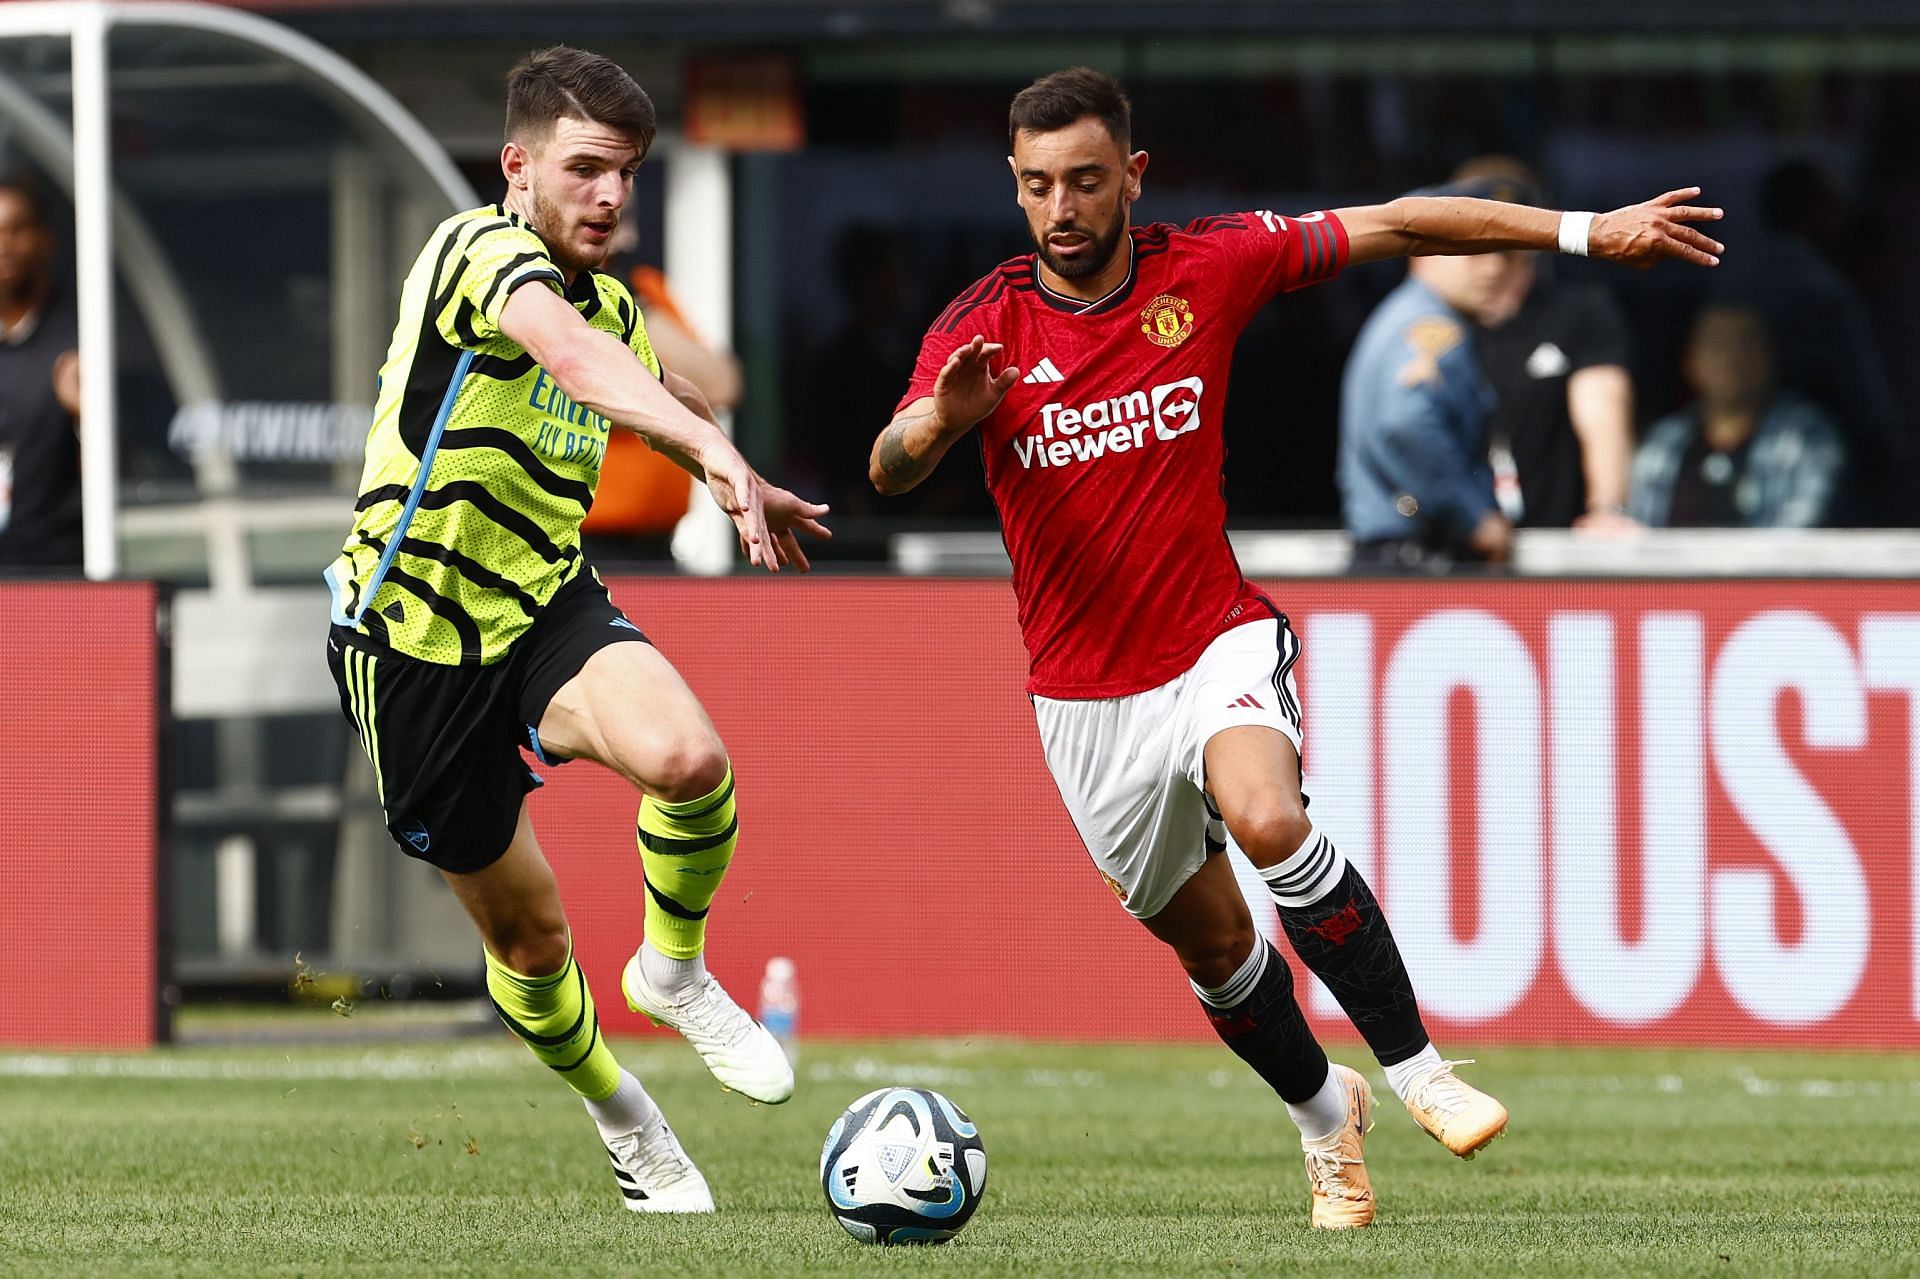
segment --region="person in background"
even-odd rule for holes
[[[1833,420],[1812,401],[1774,388],[1766,320],[1758,308],[1718,303],[1704,308],[1694,324],[1685,357],[1685,374],[1700,396],[1696,403],[1653,424],[1634,459],[1630,514],[1645,525],[1673,527],[1734,526],[1753,528],[1815,528],[1827,521],[1845,464],[1845,447]]]
[[[1506,254],[1508,270],[1491,303],[1475,315],[1479,361],[1497,397],[1488,428],[1496,491],[1503,513],[1518,526],[1618,531],[1634,526],[1626,511],[1628,478],[1634,444],[1634,386],[1628,370],[1629,344],[1626,316],[1617,301],[1600,285],[1558,280],[1536,252]],[[1542,203],[1541,185],[1530,168],[1510,156],[1489,155],[1467,161],[1452,175],[1449,190],[1533,206]]]
[[[0,176],[0,572],[78,572],[82,564],[81,484],[78,421],[80,414],[77,311],[71,292],[56,278],[51,265],[56,240],[47,222],[45,200],[39,184],[22,175]]]
[[[1835,498],[1834,523],[1910,525],[1915,519],[1910,487],[1920,475],[1920,442],[1889,381],[1871,315],[1858,286],[1834,264],[1850,241],[1853,220],[1840,184],[1822,163],[1794,158],[1776,165],[1760,180],[1759,201],[1764,233],[1735,260],[1735,269],[1717,281],[1711,300],[1755,309],[1763,319],[1772,354],[1773,379],[1779,390],[1800,396],[1825,411],[1842,438],[1850,461],[1851,483]]]
[[[1512,271],[1513,252],[1411,257],[1406,280],[1383,299],[1361,330],[1343,374],[1338,471],[1345,523],[1354,543],[1353,566],[1359,571],[1404,570],[1446,572],[1461,560],[1499,562],[1510,558],[1512,525],[1497,504],[1486,433],[1495,398],[1476,355],[1471,317],[1491,306]]]
[[[665,541],[689,508],[694,489],[686,472],[631,432],[611,433],[595,500],[580,528],[598,558],[659,558],[668,553]],[[625,277],[642,312],[653,350],[661,365],[689,381],[704,394],[715,413],[731,412],[740,402],[743,384],[739,362],[731,351],[706,342],[678,305],[660,268],[630,260],[640,241],[638,228],[624,221],[615,231],[608,271]]]

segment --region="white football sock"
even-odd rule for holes
[[[605,1139],[632,1131],[651,1121],[659,1112],[656,1104],[634,1075],[623,1068],[620,1072],[620,1081],[614,1093],[599,1101],[583,1099],[585,1105]]]
[[[1315,1095],[1302,1103],[1286,1102],[1287,1110],[1301,1133],[1303,1141],[1317,1141],[1335,1134],[1348,1119],[1348,1106],[1346,1094],[1330,1067],[1327,1078]]]
[[[1259,873],[1280,907],[1301,908],[1313,905],[1333,891],[1344,875],[1347,863],[1343,853],[1315,827],[1311,827],[1301,847],[1279,864],[1259,869]]]
[[[1395,1093],[1404,1101],[1425,1077],[1441,1067],[1443,1062],[1435,1047],[1430,1043],[1413,1057],[1384,1069],[1389,1083]]]
[[[706,974],[703,956],[696,956],[688,960],[673,959],[657,951],[649,941],[644,940],[639,951],[640,967],[649,987],[659,994],[670,999],[676,999],[692,991]]]
[[[1190,984],[1202,1002],[1213,1008],[1224,1009],[1234,1007],[1246,1000],[1265,971],[1272,948],[1263,938],[1256,937],[1250,955],[1223,986],[1211,988],[1203,987],[1190,980]]]

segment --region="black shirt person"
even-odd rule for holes
[[[1633,441],[1634,388],[1627,368],[1630,349],[1625,313],[1609,292],[1598,285],[1553,279],[1531,253],[1515,253],[1495,302],[1478,315],[1476,344],[1484,372],[1498,399],[1487,429],[1503,512],[1518,526],[1607,530],[1630,525],[1624,514]],[[1540,204],[1540,186],[1530,169],[1508,156],[1484,156],[1461,165],[1452,180],[1463,192],[1525,204]]]
[[[82,561],[81,507],[78,428],[77,311],[70,291],[54,277],[51,266],[54,243],[40,189],[26,178],[0,176],[0,574],[15,572],[78,571]]]

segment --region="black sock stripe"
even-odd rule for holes
[[[734,779],[730,774],[721,793],[705,806],[695,811],[683,813],[677,812],[671,814],[675,821],[686,822],[706,817],[717,811],[733,798],[735,791]]]
[[[679,919],[690,921],[700,921],[707,917],[710,907],[694,911],[681,904],[661,891],[643,873],[643,880],[650,895],[656,904],[667,913]]]
[[[1320,835],[1306,863],[1294,872],[1281,876],[1278,881],[1278,886],[1284,889],[1294,889],[1306,887],[1323,875],[1332,864],[1334,857],[1332,848],[1325,836]]]
[[[596,1013],[593,1029],[587,1049],[574,1061],[565,1065],[561,1065],[549,1063],[552,1069],[561,1073],[566,1073],[581,1066],[593,1052],[599,1041],[600,1035],[600,1029]]]
[[[711,850],[736,838],[738,831],[737,817],[729,821],[725,829],[716,835],[693,838],[676,838],[654,834],[642,828],[637,829],[640,841],[647,851],[673,856],[685,856]]]
[[[1280,619],[1277,641],[1278,657],[1272,681],[1278,699],[1282,708],[1297,728],[1301,722],[1301,714],[1297,704],[1287,687],[1287,677],[1300,652],[1300,646],[1289,625]]]
[[[630,1200],[644,1200],[648,1198],[646,1192],[635,1187],[617,1183],[624,1197]]]
[[[515,1035],[531,1045],[541,1047],[557,1047],[574,1040],[585,1022],[588,1001],[583,974],[571,959],[568,964],[574,971],[579,989],[581,1006],[580,1013],[571,1027],[560,1035],[549,1037],[539,1035],[525,1027],[511,1016],[489,994],[489,998],[499,1017]]]
[[[1288,892],[1308,886],[1327,870],[1333,860],[1332,848],[1325,836],[1320,835],[1305,864],[1296,870],[1268,880],[1270,890],[1277,892]]]

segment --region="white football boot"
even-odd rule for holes
[[[742,1010],[711,975],[706,973],[692,991],[673,1001],[661,996],[648,985],[636,951],[624,968],[621,984],[628,1006],[655,1023],[679,1031],[694,1048],[722,1086],[761,1103],[778,1104],[790,1099],[794,1088],[794,1073],[778,1041],[761,1024]]]
[[[1470,1061],[1444,1061],[1416,1085],[1403,1104],[1422,1129],[1462,1159],[1472,1159],[1477,1152],[1503,1133],[1509,1120],[1506,1108],[1491,1096],[1462,1082],[1452,1071],[1455,1066],[1474,1064]]]
[[[714,1199],[703,1176],[684,1151],[662,1116],[658,1114],[635,1130],[604,1140],[626,1208],[636,1212],[659,1213],[710,1213],[715,1211]]]

